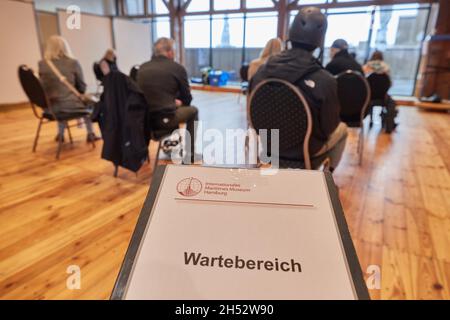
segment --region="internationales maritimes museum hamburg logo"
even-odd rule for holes
[[[199,194],[202,190],[203,186],[200,180],[196,179],[196,178],[191,177],[181,180],[177,185],[177,192],[181,195],[187,197],[193,197]]]

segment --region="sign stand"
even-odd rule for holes
[[[155,172],[149,192],[139,218],[112,294],[110,299],[172,299],[176,300],[217,299],[221,300],[240,299],[256,300],[263,299],[285,299],[289,300],[306,299],[370,299],[357,256],[354,248],[334,181],[330,173],[316,171],[280,170],[281,177],[261,176],[259,170],[178,166],[159,166]],[[301,181],[305,181],[303,202],[299,203],[292,189],[278,195],[264,193],[273,191],[280,179],[287,180],[283,174],[302,185]],[[287,246],[284,238],[279,244],[273,241],[279,236],[258,230],[272,227],[276,230],[278,220],[280,224],[279,234],[290,240],[305,237],[312,240]],[[192,230],[175,224],[190,223],[193,219],[218,228],[212,231]],[[259,225],[247,239],[230,239],[227,228],[231,228],[236,236],[247,235],[246,231],[256,219]],[[220,258],[212,258],[213,265],[195,264],[193,258],[202,256],[220,254]],[[287,261],[283,267],[293,265],[289,271],[274,269],[283,259]],[[290,225],[305,227],[303,231],[291,232]],[[240,263],[254,254],[255,260]],[[251,264],[266,256],[257,266]],[[268,245],[264,245],[267,237],[271,239]],[[243,285],[228,285],[234,281]],[[269,224],[265,226],[264,221],[267,217]],[[235,222],[228,224],[232,216]],[[250,248],[252,243],[256,243],[255,248]],[[270,292],[263,291],[266,285]],[[236,185],[229,181],[240,181]],[[319,225],[318,231],[313,228]],[[177,209],[168,210],[172,206]]]

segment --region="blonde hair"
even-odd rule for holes
[[[44,54],[44,58],[47,59],[51,60],[55,59],[59,59],[63,57],[73,58],[73,56],[69,45],[66,39],[60,36],[54,35],[48,39],[46,46],[46,49]]]
[[[110,48],[110,49],[107,50],[103,58],[109,61],[114,61],[116,56],[115,51],[115,50]]]
[[[269,59],[270,57],[279,53],[282,51],[282,41],[278,38],[274,38],[270,40],[269,40],[266,45],[264,49],[262,51],[260,55],[260,59],[265,60]]]

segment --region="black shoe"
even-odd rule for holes
[[[57,134],[55,138],[55,142],[59,142],[60,140],[60,134]],[[64,142],[64,136],[63,134],[61,142],[65,143]]]
[[[91,143],[96,141],[101,140],[101,138],[97,136],[93,133],[90,133],[88,134],[86,139],[87,143]]]

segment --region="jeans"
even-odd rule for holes
[[[88,134],[92,134],[94,133],[92,121],[91,122],[90,116],[86,116],[84,117],[83,117],[86,128]],[[64,135],[65,125],[65,123],[63,122],[58,122],[58,134],[62,136]]]
[[[181,106],[176,109],[175,114],[170,116],[164,117],[160,117],[155,125],[156,129],[161,129],[174,130],[178,128],[180,123],[186,123],[186,129],[189,134],[191,139],[190,143],[191,149],[187,150],[183,161],[185,164],[192,163],[193,165],[195,158],[195,143],[196,133],[195,122],[198,121],[198,108],[191,106]]]

